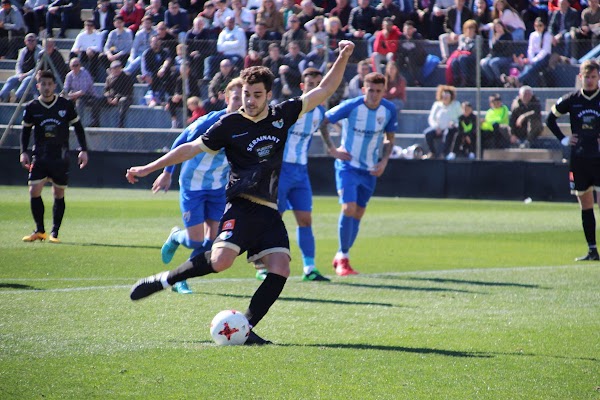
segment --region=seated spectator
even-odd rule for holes
[[[403,109],[406,102],[406,80],[400,73],[397,65],[395,61],[391,60],[387,62],[384,73],[386,78],[386,88],[384,98],[390,101],[395,105],[397,112],[397,117],[399,118],[401,110]]]
[[[574,39],[572,51],[572,56],[578,59],[600,43],[600,21],[599,0],[588,0],[589,6],[581,12],[580,27],[575,27],[571,29],[571,34]]]
[[[227,18],[234,15],[233,10],[227,6],[228,0],[215,0],[214,2],[216,9],[215,11],[213,25],[218,28],[222,30],[225,26],[225,22]]]
[[[341,20],[337,17],[329,17],[325,22],[326,31],[327,35],[327,41],[329,50],[333,51],[337,56],[339,52],[339,41],[347,39],[346,33],[342,29]]]
[[[122,62],[116,59],[111,62],[109,74],[107,76],[104,88],[104,98],[103,107],[117,107],[118,111],[118,127],[121,128],[125,127],[125,119],[127,111],[133,102],[133,94],[134,78],[122,72]]]
[[[18,53],[17,61],[15,67],[15,74],[7,79],[0,91],[0,102],[7,102],[10,98],[10,94],[13,89],[16,89],[16,100],[19,101],[23,95],[31,79],[33,79],[33,74],[41,53],[42,49],[37,43],[37,36],[31,33],[26,35],[24,39],[25,43],[25,47],[21,48]]]
[[[477,34],[477,22],[471,19],[466,21],[463,25],[463,33],[459,36],[457,49],[448,57],[446,72],[446,83],[450,85],[459,86],[475,86],[476,68],[476,49],[475,49]]]
[[[85,67],[87,73],[91,74],[94,80],[95,81],[99,81],[99,56],[103,51],[104,34],[95,29],[94,21],[90,19],[84,22],[84,29],[77,36],[71,49],[70,56],[71,59],[77,57],[78,59],[78,63],[82,63]]]
[[[142,74],[137,77],[139,82],[144,82],[148,84],[152,93],[152,97],[148,105],[150,107],[162,104],[163,99],[166,98],[167,86],[171,77],[171,65],[173,61],[169,51],[163,48],[161,41],[157,36],[152,36],[150,40],[150,48],[144,51],[142,55],[141,70]]]
[[[454,139],[458,129],[458,119],[461,114],[461,105],[456,99],[456,91],[454,87],[445,85],[439,85],[436,92],[436,100],[433,104],[428,119],[429,127],[424,131],[425,139],[429,148],[429,154],[424,158],[433,159],[447,156],[453,151]],[[440,153],[436,146],[436,142],[441,142],[444,148]]]
[[[145,51],[150,48],[151,37],[158,35],[152,26],[152,18],[147,15],[142,18],[141,25],[134,37],[130,54],[124,69],[124,72],[135,77],[139,72],[142,61],[142,56]]]
[[[353,98],[358,97],[362,95],[362,89],[366,75],[372,72],[371,66],[369,60],[361,60],[357,65],[357,74],[350,81],[348,85],[348,98]]]
[[[539,99],[535,96],[531,87],[526,85],[520,87],[518,95],[513,101],[511,107],[511,113],[509,121],[510,133],[511,131],[510,141],[512,146],[523,147],[539,147],[538,138],[543,131],[543,126],[541,111],[541,105]]]
[[[60,21],[60,27],[59,38],[66,38],[66,30],[70,28],[81,28],[79,15],[80,11],[78,0],[56,0],[51,3],[48,6],[46,14],[46,27],[47,37],[53,37],[53,33],[52,30],[55,24]]]
[[[119,14],[123,19],[125,27],[129,29],[135,35],[141,24],[142,19],[145,14],[145,10],[140,5],[136,3],[136,0],[124,0],[124,5],[120,8]]]
[[[231,5],[233,11],[233,15],[235,20],[235,24],[241,28],[242,28],[248,39],[255,31],[255,15],[244,7],[241,0],[232,0]]]
[[[94,12],[94,24],[97,31],[104,33],[104,39],[106,40],[108,32],[112,31],[114,28],[114,18],[116,15],[114,8],[110,0],[98,0],[98,4]]]
[[[283,17],[283,25],[288,26],[290,17],[298,14],[302,11],[301,7],[292,0],[282,0],[281,6],[279,10]]]
[[[504,25],[498,18],[493,21],[493,33],[491,37],[491,46],[489,54],[480,61],[481,69],[482,85],[491,86],[503,86],[501,79],[502,74],[507,74],[510,66],[513,61],[513,49],[512,36],[506,29]]]
[[[526,58],[521,55],[520,57],[514,57],[514,61],[523,69],[517,77],[502,75],[501,80],[513,87],[519,87],[524,84],[531,86],[539,86],[540,73],[543,73],[548,67],[552,50],[552,35],[546,29],[545,25],[539,17],[535,22],[535,31],[530,34]]]
[[[189,101],[193,98],[198,99],[198,107],[195,107],[193,111],[197,114],[202,114],[197,116],[192,120],[188,119],[188,124],[192,122],[196,118],[206,113],[199,103],[200,90],[197,82],[190,78],[190,63],[185,61],[181,65],[178,76],[175,81],[175,86],[172,94],[169,98],[165,108],[171,114],[171,128],[181,128],[177,118],[178,118],[177,111],[182,108],[184,96],[188,98],[188,109],[189,107]]]
[[[400,30],[402,29],[404,22],[408,20],[410,14],[409,11],[404,9],[404,1],[402,0],[397,1],[391,0],[382,0],[376,7],[376,11],[377,15],[376,20],[376,25],[381,28],[384,18],[390,18],[393,24]]]
[[[272,98],[271,102],[275,104],[279,102],[283,88],[283,84],[279,76],[279,72],[280,68],[283,64],[283,57],[282,57],[279,45],[276,43],[271,43],[269,46],[269,55],[263,59],[262,65],[270,69],[270,70],[276,78],[275,79],[272,86]],[[289,87],[287,87],[285,91],[290,91]]]
[[[307,33],[300,24],[300,19],[296,16],[292,16],[288,21],[288,30],[283,34],[281,42],[281,48],[287,48],[289,43],[293,41],[297,42],[300,46],[300,51],[307,54],[310,50],[310,45]]]
[[[254,66],[262,66],[262,60],[263,60],[260,56],[260,54],[253,50],[249,50],[247,55],[244,60],[244,69]]]
[[[290,42],[288,46],[288,52],[283,58],[283,64],[280,68],[279,73],[282,83],[282,84],[286,84],[291,91],[291,94],[287,94],[282,98],[287,98],[301,95],[300,82],[301,84],[301,76],[300,63],[305,59],[305,54],[300,51],[300,45],[296,42]]]
[[[376,16],[376,12],[374,8],[370,6],[370,0],[358,0],[358,6],[352,9],[349,21],[349,33],[355,42],[356,46],[353,53],[353,58],[359,60],[368,58],[370,56],[372,48],[373,35],[378,28],[375,24]]]
[[[580,21],[579,13],[575,9],[570,6],[570,0],[560,0],[559,3],[560,8],[552,13],[550,17],[549,28],[550,35],[553,35],[553,39],[552,43],[556,52],[568,58],[571,58],[571,48],[572,40],[570,30],[577,27]]]
[[[545,25],[548,25],[549,15],[548,6],[546,1],[542,2],[538,0],[530,0],[527,6],[522,10],[518,10],[518,7],[516,7],[519,12],[522,19],[525,25],[524,39],[527,39],[534,30],[535,30],[534,26],[536,18],[541,18]]]
[[[304,60],[301,61],[299,65],[300,70],[303,71],[307,68],[315,68],[319,70],[324,74],[329,60],[335,60],[336,55],[324,45],[326,44],[316,37],[311,38],[311,44],[314,46],[315,50],[307,54]]]
[[[171,55],[174,57],[176,53],[176,47],[178,43],[178,37],[174,36],[169,32],[165,22],[161,22],[157,24],[155,29],[157,33],[158,38],[161,40],[163,47],[168,49]]]
[[[198,14],[204,19],[206,29],[214,31],[218,35],[220,28],[214,25],[214,16],[216,9],[212,1],[208,1],[204,3],[202,12]]]
[[[24,22],[26,26],[27,33],[32,33],[39,34],[41,28],[45,26],[47,6],[48,6],[48,0],[26,0],[23,6],[22,10],[22,14]]]
[[[156,26],[159,22],[163,22],[166,9],[162,5],[161,0],[150,0],[150,4],[146,7],[145,12],[145,16],[149,16],[152,21],[152,26]]]
[[[505,0],[495,0],[493,5],[492,14],[493,20],[498,19],[501,21],[507,32],[510,32],[511,36],[514,41],[521,41],[525,40],[525,25],[517,10],[516,10]],[[491,30],[493,26],[489,26]]]
[[[458,120],[458,129],[454,146],[452,148],[452,152],[448,154],[447,159],[451,160],[457,157],[463,157],[471,159],[476,159],[477,125],[477,118],[473,113],[473,108],[470,102],[466,101],[461,104],[462,108],[462,113]]]
[[[285,30],[283,23],[283,17],[281,13],[277,11],[275,5],[274,0],[262,0],[262,5],[258,10],[256,16],[256,23],[264,22],[269,36],[272,40],[280,40]]]
[[[256,23],[255,29],[255,33],[250,36],[248,44],[248,50],[257,53],[260,58],[265,58],[268,54],[268,48],[271,41],[267,33],[266,25],[264,22]]]
[[[465,0],[454,0],[455,4],[448,9],[444,22],[444,32],[439,37],[440,48],[442,59],[442,63],[446,63],[450,56],[449,45],[458,43],[459,39],[459,36],[465,33],[463,28],[466,21],[471,20],[473,16],[472,12],[465,6]]]
[[[413,21],[406,21],[403,27],[403,34],[399,40],[398,55],[396,58],[400,68],[403,72],[410,86],[420,86],[423,81],[423,68],[427,59],[427,53],[424,47],[424,43],[423,36],[417,31]]]
[[[414,7],[414,11],[411,16],[411,20],[417,30],[424,38],[432,40],[436,40],[439,36],[434,36],[435,32],[430,32],[431,19],[432,15],[432,10],[435,0],[415,0]]]
[[[500,94],[495,94],[489,97],[490,107],[487,111],[481,126],[482,149],[508,148],[510,143],[509,124],[509,110],[507,106],[503,104]]]
[[[327,45],[329,39],[326,28],[325,23],[325,16],[318,16],[304,24],[304,28],[307,32],[307,39],[310,40],[315,36]],[[311,47],[310,52],[316,49]]]
[[[445,22],[449,9],[455,5],[455,0],[435,0],[434,2],[430,2],[430,4],[433,3],[432,12],[431,11],[429,31],[431,37],[439,40],[439,36],[445,32]]]
[[[301,0],[300,6],[302,10],[297,16],[299,19],[299,23],[302,28],[308,21],[312,20],[318,16],[324,16],[324,9],[320,7],[316,7],[312,0]]]
[[[225,89],[227,85],[236,75],[232,61],[226,58],[221,61],[220,66],[220,71],[216,73],[210,81],[208,91],[209,99],[204,102],[203,107],[206,111],[206,112],[217,111],[225,108]]]
[[[371,58],[373,66],[373,70],[376,72],[383,73],[385,67],[390,60],[394,60],[398,51],[399,41],[401,34],[400,29],[393,24],[393,20],[387,16],[383,21],[382,25],[382,29],[376,32]]]
[[[186,39],[188,58],[191,64],[191,77],[197,81],[204,76],[204,60],[210,56],[216,54],[216,43],[218,35],[213,31],[205,28],[205,19],[199,15],[193,21],[193,27],[187,34]]]
[[[1,0],[0,17],[0,56],[7,56],[13,59],[17,50],[26,33],[26,27],[21,13],[17,7],[11,4],[10,0]]]
[[[66,75],[69,71],[69,67],[66,63],[64,58],[56,46],[55,40],[53,38],[49,38],[45,40],[45,45],[40,55],[40,59],[44,53],[49,57],[43,59],[43,64],[41,68],[43,70],[50,70],[54,72],[57,79],[60,78],[60,82],[64,82]],[[48,65],[49,61],[52,65]]]
[[[225,27],[218,36],[217,45],[218,56],[213,56],[206,59],[205,64],[205,79],[212,77],[214,69],[214,63],[225,58],[229,59],[238,69],[242,68],[244,59],[247,53],[246,35],[243,30],[235,25],[235,20],[233,16],[226,18]],[[207,70],[209,74],[207,77]]]
[[[352,7],[349,3],[349,0],[335,0],[336,6],[330,11],[329,16],[330,18],[335,17],[339,19],[340,23],[340,28],[342,32],[347,33],[349,32],[349,20],[352,9]]]
[[[98,96],[94,89],[92,75],[83,67],[79,58],[75,57],[70,60],[69,65],[71,71],[67,73],[63,90],[63,96],[73,101],[79,110],[79,115],[83,115],[82,111],[86,105],[92,110],[91,115],[91,126],[94,127],[100,126],[100,114],[97,110],[103,103],[103,99]]]
[[[206,114],[206,111],[202,107],[200,98],[196,96],[191,96],[193,97],[188,98],[186,103],[188,110],[190,114],[186,121],[186,125],[190,125],[192,123],[200,117]]]
[[[126,62],[130,54],[133,41],[133,35],[130,29],[125,28],[123,16],[117,15],[114,19],[114,23],[115,29],[109,32],[104,47],[103,52],[100,56],[101,65],[112,65],[113,61],[120,60],[121,68],[120,72],[122,72],[122,67]]]
[[[169,1],[167,12],[165,11],[164,19],[164,23],[166,24],[168,32],[174,37],[183,40],[185,34],[189,29],[189,17],[186,9],[181,8],[179,2],[176,0]]]
[[[476,0],[475,4],[475,8],[473,18],[478,24],[478,30],[484,39],[487,39],[489,44],[489,32],[492,21],[491,13],[488,2],[485,0]]]

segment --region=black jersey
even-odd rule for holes
[[[69,100],[59,96],[55,96],[54,102],[47,104],[38,99],[33,100],[26,105],[23,115],[23,126],[34,127],[33,155],[38,157],[57,158],[62,156],[68,148],[69,142],[69,126],[79,120],[79,118],[73,103]]]
[[[203,149],[212,153],[224,148],[231,169],[227,186],[227,198],[230,199],[241,194],[252,196],[272,204],[277,204],[277,194],[278,182],[288,130],[297,120],[303,108],[303,103],[300,96],[273,106],[268,106],[268,114],[264,119],[257,121],[248,118],[241,112],[235,112],[224,116],[207,131],[202,137]]]
[[[578,142],[571,150],[571,155],[579,157],[600,157],[600,89],[589,97],[584,94],[582,90],[580,90],[561,97],[553,107],[552,111],[557,117],[569,113],[572,133],[578,135]]]

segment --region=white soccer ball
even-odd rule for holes
[[[241,345],[245,343],[248,337],[250,330],[249,322],[243,313],[235,310],[225,310],[218,313],[211,322],[210,327],[210,334],[217,345]]]

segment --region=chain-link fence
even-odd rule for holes
[[[93,150],[145,152],[166,150],[180,131],[198,116],[225,107],[223,92],[227,83],[246,66],[267,65],[277,77],[272,91],[275,102],[300,94],[300,70],[310,66],[326,71],[335,59],[338,39],[316,35],[309,40],[250,38],[242,52],[228,54],[217,51],[217,41],[204,39],[160,40],[158,45],[144,53],[136,51],[116,57],[73,48],[74,39],[58,39],[49,41],[60,57],[41,57],[39,68],[52,68],[59,79],[58,92],[75,100]],[[497,128],[492,124],[493,139],[486,139],[484,131],[473,153],[484,158],[563,159],[563,148],[542,123],[552,105],[561,95],[574,89],[580,61],[586,58],[596,58],[590,42],[571,42],[569,53],[558,45],[540,64],[528,63],[528,42],[509,42],[503,55],[494,54],[487,40],[479,40],[469,51],[457,50],[457,43],[409,39],[403,38],[396,44],[397,51],[388,54],[379,47],[374,52],[372,39],[355,39],[356,49],[345,72],[343,83],[326,106],[331,107],[348,98],[360,95],[364,74],[373,71],[386,72],[394,63],[403,78],[394,84],[399,90],[385,95],[394,100],[400,110],[396,144],[403,149],[417,144],[425,154],[432,150],[424,134],[430,126],[428,119],[439,85],[450,85],[456,101],[469,102],[482,123],[487,111],[493,106],[489,97],[501,98],[500,106],[506,106],[507,114]],[[0,47],[8,50],[0,65],[0,126],[4,129],[0,146],[18,146],[22,109],[20,105],[36,96],[35,79],[31,79],[28,91],[20,80],[7,92],[4,85],[15,75],[17,53],[23,44],[23,38],[4,39]],[[536,108],[535,119],[522,117],[517,128],[511,117],[519,106],[519,89],[523,84],[533,87],[533,100]],[[82,96],[73,94],[81,89],[69,76],[79,76],[84,69],[91,77],[93,89]],[[453,152],[467,158],[472,151],[442,149],[438,154]],[[324,154],[320,140],[314,140],[312,154]],[[410,158],[420,153],[396,151]],[[561,127],[568,133],[566,121],[560,119]],[[48,54],[48,41],[39,41]],[[477,146],[484,148],[483,154]]]

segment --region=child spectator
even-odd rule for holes
[[[470,159],[475,159],[477,130],[477,119],[473,112],[473,108],[470,102],[466,101],[461,104],[462,110],[462,114],[458,120],[458,131],[452,153],[449,154],[447,158],[452,159],[456,157],[466,157]]]

